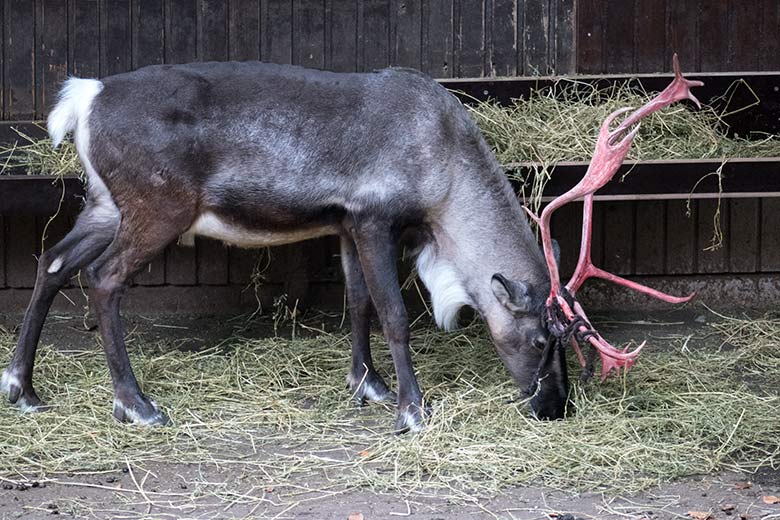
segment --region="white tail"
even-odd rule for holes
[[[65,82],[56,105],[50,114],[47,121],[48,132],[55,148],[59,146],[67,133],[77,129],[80,121],[84,126],[90,113],[93,100],[103,90],[103,84],[99,80],[91,79],[70,78]]]

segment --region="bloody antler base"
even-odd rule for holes
[[[610,125],[620,115],[633,109],[622,108],[609,115],[601,127],[592,160],[584,177],[576,186],[551,202],[538,217],[526,209],[531,217],[539,224],[545,258],[550,275],[551,289],[547,300],[544,318],[550,333],[550,340],[545,351],[549,355],[553,348],[564,348],[567,343],[571,344],[584,368],[586,361],[580,350],[580,344],[588,344],[599,353],[602,363],[602,380],[606,378],[612,370],[629,369],[635,362],[645,343],[630,352],[627,348],[620,350],[610,344],[595,330],[576,297],[576,292],[588,278],[595,277],[604,279],[670,303],[681,303],[689,301],[695,293],[681,297],[666,294],[607,272],[593,265],[591,258],[591,249],[593,194],[611,180],[621,165],[639,128],[639,121],[651,113],[684,99],[688,99],[700,106],[699,102],[690,91],[690,87],[701,86],[703,82],[687,80],[681,73],[677,56],[673,56],[675,78],[667,88],[643,106],[632,112],[611,132]],[[578,263],[572,279],[562,288],[553,250],[550,226],[552,213],[564,205],[578,199],[583,199],[583,213],[582,238]]]

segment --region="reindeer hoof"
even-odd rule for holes
[[[3,373],[0,379],[0,393],[8,394],[8,399],[11,404],[18,407],[25,413],[32,412],[41,412],[50,409],[37,395],[31,383],[26,384],[22,383],[18,376],[11,370],[7,369]]]
[[[159,409],[155,402],[141,395],[138,395],[125,401],[115,398],[113,406],[113,415],[119,422],[136,424],[149,426],[162,425],[166,425],[170,423],[169,418],[163,413]]]
[[[357,377],[351,373],[347,378],[348,387],[354,399],[360,406],[364,405],[367,401],[378,402],[388,402],[395,403],[397,399],[395,392],[391,391],[381,377],[375,371],[371,370],[364,376]]]
[[[413,403],[408,405],[399,407],[395,423],[395,433],[399,434],[409,432],[417,433],[423,430],[425,419],[431,415],[430,407],[424,407]]]

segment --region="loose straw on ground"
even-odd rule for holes
[[[103,356],[97,349],[65,354],[45,345],[41,350],[36,383],[41,394],[55,408],[49,413],[21,415],[9,406],[0,406],[0,475],[44,476],[70,471],[115,469],[133,463],[200,463],[247,468],[282,486],[317,476],[340,488],[366,487],[409,495],[443,493],[463,498],[496,494],[508,486],[538,484],[571,491],[594,489],[633,492],[683,476],[726,470],[755,471],[758,467],[780,467],[780,399],[776,385],[762,385],[757,378],[780,368],[780,319],[757,320],[730,320],[716,327],[728,342],[720,350],[683,348],[682,338],[647,353],[626,379],[612,378],[607,383],[573,388],[571,416],[566,421],[542,422],[531,419],[522,403],[512,402],[518,393],[496,356],[483,327],[475,325],[453,335],[419,327],[413,334],[416,368],[434,414],[421,435],[392,435],[393,406],[373,405],[356,410],[343,386],[349,361],[348,335],[342,332],[292,340],[277,338],[251,339],[235,338],[201,352],[183,352],[170,345],[135,343],[131,357],[142,385],[163,405],[174,421],[173,426],[153,429],[118,424],[110,417],[111,387]],[[381,373],[392,371],[382,338],[373,337]],[[0,363],[8,362],[13,342],[10,333],[0,336]]]

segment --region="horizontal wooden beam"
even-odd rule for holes
[[[780,158],[759,158],[755,159],[731,159],[724,162],[713,160],[637,161],[628,161],[622,165],[615,178],[597,193],[596,200],[669,200],[715,198],[767,198],[780,196]],[[1,175],[0,180],[0,215],[51,215],[59,209],[70,211],[80,208],[83,202],[84,188],[80,180],[74,177],[59,178],[50,176],[16,175]],[[543,192],[543,200],[549,200],[572,188],[585,174],[588,164],[583,162],[570,162],[557,165]],[[533,175],[533,166],[530,162],[507,165],[507,169],[515,170],[521,175]],[[515,180],[515,185],[519,189],[520,183]]]

